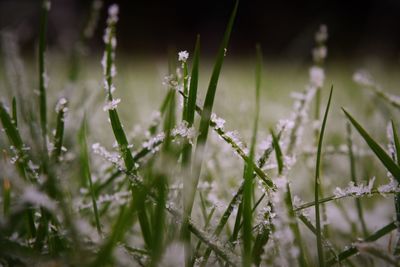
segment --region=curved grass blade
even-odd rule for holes
[[[91,197],[95,219],[96,227],[99,235],[101,235],[102,231],[99,216],[96,200],[96,197],[93,185],[90,168],[89,157],[87,149],[87,142],[86,137],[87,133],[86,118],[85,116],[82,122],[78,137],[80,142],[80,148],[81,152],[80,159],[82,169],[82,173],[88,183],[91,196]]]
[[[189,215],[191,212],[195,195],[195,190],[197,186],[200,175],[203,158],[204,151],[207,139],[209,126],[210,126],[210,119],[216,91],[218,83],[220,73],[225,55],[226,48],[227,48],[236,15],[237,10],[238,6],[238,1],[236,1],[224,35],[223,40],[219,49],[215,63],[210,80],[206,96],[203,107],[203,111],[201,115],[199,130],[199,135],[197,139],[194,162],[193,175],[193,179],[194,179],[191,192],[192,196],[188,203],[188,207]]]
[[[397,132],[396,127],[393,120],[391,122],[393,134],[393,140],[396,152],[397,165],[400,166],[400,143]],[[398,225],[398,231],[400,234],[400,192],[395,195],[394,201],[395,199],[396,218]],[[398,237],[394,253],[394,255],[400,255],[400,237]]]
[[[329,259],[326,263],[327,266],[331,266],[337,263],[339,263],[348,258],[356,254],[357,254],[358,250],[356,246],[352,245],[350,245],[347,249],[343,250],[337,257]],[[371,242],[375,241],[389,233],[397,228],[396,222],[391,222],[366,238],[365,238],[364,242]]]
[[[332,95],[333,89],[333,85],[331,88],[329,97],[324,116],[319,137],[317,155],[316,165],[315,178],[315,196],[314,194],[315,199],[315,203],[317,203],[315,206],[316,228],[317,234],[316,233],[317,240],[318,258],[319,262],[319,266],[321,267],[325,266],[324,258],[324,254],[322,241],[321,230],[320,214],[319,205],[319,199],[320,177],[320,165],[321,161],[322,143],[329,111]]]
[[[251,266],[252,262],[252,241],[253,237],[252,232],[252,220],[253,184],[253,173],[254,171],[253,166],[253,162],[255,150],[255,146],[257,137],[258,125],[260,106],[260,89],[261,85],[262,63],[262,54],[261,49],[259,45],[256,46],[257,62],[256,66],[255,107],[255,112],[253,128],[253,133],[251,143],[249,156],[245,166],[244,184],[243,195],[243,214],[242,212],[243,220],[243,227],[242,231],[243,241],[243,255],[242,266]]]
[[[0,119],[4,128],[9,141],[11,145],[15,148],[17,155],[18,159],[16,163],[18,171],[23,178],[28,180],[32,182],[35,182],[37,178],[37,173],[29,166],[28,161],[28,156],[24,148],[24,144],[18,129],[15,125],[6,108],[4,103],[0,102]]]
[[[379,159],[382,163],[398,182],[400,182],[400,168],[391,158],[385,151],[366,131],[344,108],[342,108],[343,111],[352,124],[363,138],[371,149]]]

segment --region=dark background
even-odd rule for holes
[[[266,55],[272,58],[285,59],[308,55],[313,43],[314,32],[321,23],[327,24],[329,32],[329,57],[348,59],[373,56],[398,62],[400,47],[400,0],[328,1],[293,1],[241,0],[230,47],[230,54],[238,57],[253,54],[255,42],[260,42]],[[95,37],[89,46],[95,50],[101,50],[103,45],[101,38],[104,29],[107,6],[116,1],[120,6],[120,20],[118,24],[118,50],[135,55],[164,55],[170,45],[179,50],[185,49],[192,50],[197,32],[202,36],[202,54],[214,54],[222,37],[224,29],[233,5],[234,0],[180,1],[140,1],[132,0],[106,1]],[[68,51],[77,39],[89,12],[91,1],[67,0],[53,0],[50,16],[48,40],[50,47]],[[23,51],[30,51],[37,40],[38,32],[40,0],[0,0],[0,28],[17,32]]]

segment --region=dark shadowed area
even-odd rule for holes
[[[321,23],[327,24],[330,36],[328,44],[330,55],[336,58],[356,58],[369,56],[398,61],[400,44],[400,2],[395,0],[311,1],[271,1],[256,0],[252,1],[241,1],[230,48],[233,56],[243,56],[253,53],[255,43],[260,42],[266,55],[271,58],[286,59],[307,55],[313,41],[313,33]],[[233,4],[234,0],[204,1],[106,1],[106,6],[114,2],[119,3],[121,12],[118,28],[119,50],[127,53],[149,55],[164,55],[169,47],[192,49],[197,32],[201,35],[203,41],[202,53],[209,54],[215,52]],[[53,1],[49,24],[49,45],[66,50],[70,49],[72,43],[76,40],[89,12],[91,1],[67,0]],[[0,0],[0,29],[16,30],[22,47],[31,51],[32,43],[37,41],[40,0]],[[99,27],[91,47],[102,49],[101,37],[103,32],[106,12],[103,8]]]

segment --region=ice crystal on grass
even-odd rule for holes
[[[107,100],[104,106],[103,107],[103,111],[115,110],[117,107],[117,106],[121,101],[120,97],[119,99],[118,97],[117,99]]]
[[[116,4],[112,4],[108,9],[108,18],[107,22],[108,24],[115,23],[118,21],[119,6]]]
[[[148,150],[153,153],[157,152],[160,149],[159,144],[164,141],[165,137],[165,133],[162,132],[153,137],[146,141],[142,144],[142,147]]]
[[[390,178],[390,182],[388,184],[382,185],[378,187],[378,192],[383,195],[384,195],[388,193],[394,193],[392,192],[400,193],[400,188],[399,184],[395,179],[391,178]]]
[[[214,113],[212,113],[211,116],[211,123],[212,121],[215,125],[214,129],[219,129],[223,130],[224,129],[225,121],[225,120],[219,117]]]
[[[178,54],[178,60],[184,63],[186,62],[189,56],[189,54],[186,50],[184,51],[180,51]]]
[[[327,48],[324,46],[320,46],[322,47],[317,47],[312,50],[312,52],[313,60],[317,62],[323,61],[327,56]]]
[[[320,25],[319,30],[316,32],[315,37],[315,41],[318,43],[323,43],[327,41],[328,37],[328,29],[326,25],[325,24],[321,24],[323,25]]]
[[[309,73],[310,77],[310,81],[311,85],[317,87],[317,88],[321,88],[323,86],[325,77],[324,71],[325,70],[320,67],[314,66],[310,68]]]
[[[367,185],[362,184],[358,185],[356,185],[353,181],[349,182],[349,183],[348,187],[344,188],[335,187],[334,194],[336,198],[341,198],[341,197],[353,195],[358,197],[360,196],[367,195],[371,194],[371,190],[372,190],[375,179],[375,177],[371,178],[373,179],[370,179]]]
[[[61,110],[64,114],[65,113],[69,110],[68,109],[66,106],[68,102],[66,98],[60,98],[57,103],[55,109],[56,113],[59,113]]]
[[[353,75],[353,81],[360,85],[365,86],[374,86],[375,84],[375,82],[372,76],[368,71],[364,70],[357,70]]]
[[[178,89],[178,85],[179,85],[177,81],[175,76],[172,74],[170,75],[168,75],[164,77],[162,84],[168,88],[169,89],[179,90]]]
[[[184,121],[181,122],[181,123],[174,128],[173,128],[172,132],[172,136],[177,137],[179,136],[185,138],[189,141],[190,144],[193,144],[193,141],[196,136],[197,136],[195,128],[192,126],[193,127],[188,127],[188,122]]]
[[[48,11],[50,11],[51,7],[51,3],[50,0],[47,0],[43,2],[43,7]]]
[[[92,146],[92,149],[95,154],[99,155],[108,161],[122,169],[123,167],[123,163],[120,154],[116,152],[110,152],[108,151],[102,146],[98,143],[94,143]]]
[[[22,202],[24,202],[35,205],[41,207],[43,207],[51,211],[55,211],[56,210],[57,204],[45,194],[39,191],[36,187],[32,186],[27,186],[24,190],[24,191],[21,197]]]

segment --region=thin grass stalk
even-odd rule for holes
[[[188,214],[190,214],[193,206],[195,196],[195,192],[197,187],[200,176],[204,153],[206,143],[208,134],[208,130],[210,125],[210,119],[215,96],[219,78],[226,51],[229,41],[238,6],[239,1],[236,1],[224,35],[223,40],[219,49],[217,55],[215,63],[210,80],[206,96],[203,107],[203,111],[201,115],[199,130],[199,134],[196,145],[195,153],[192,170],[193,179],[193,183],[191,191],[191,197],[188,201]]]
[[[61,98],[57,104],[56,110],[57,114],[56,127],[56,132],[54,138],[54,149],[52,152],[52,157],[53,161],[57,162],[60,161],[60,158],[62,150],[64,133],[64,122],[67,103],[67,99]]]
[[[398,233],[397,240],[394,251],[394,255],[400,255],[400,193],[396,193],[394,198],[396,213],[396,218],[398,226],[398,230],[397,228]],[[393,140],[394,146],[396,154],[395,155],[393,159],[394,160],[398,159],[397,160],[397,164],[400,168],[400,143],[397,132],[396,126],[393,120],[391,121]]]
[[[386,152],[369,134],[348,112],[344,109],[342,107],[342,109],[346,116],[359,133],[363,138],[370,148],[386,168],[393,176],[400,184],[400,166],[398,166],[396,162],[392,160],[392,159]]]
[[[355,185],[357,185],[357,181],[355,163],[355,159],[353,151],[353,146],[352,133],[351,126],[347,121],[346,125],[347,135],[347,145],[349,153],[348,152],[349,157],[350,169],[351,180],[353,181]],[[363,213],[361,202],[359,198],[355,198],[355,202],[357,210],[358,218],[361,224],[362,230],[364,237],[368,236],[368,232]]]
[[[254,179],[253,178],[253,162],[255,150],[255,146],[257,137],[259,115],[260,109],[260,89],[261,85],[262,65],[262,54],[261,49],[259,45],[256,46],[257,61],[256,66],[255,107],[255,112],[253,128],[253,132],[248,160],[245,166],[244,184],[243,195],[243,230],[243,249],[242,247],[243,255],[242,266],[246,267],[251,266],[252,262],[252,220],[253,186]]]
[[[321,233],[320,211],[319,206],[319,189],[321,184],[320,179],[320,169],[322,145],[323,138],[325,130],[327,118],[329,111],[332,96],[333,88],[332,86],[330,93],[327,106],[326,107],[325,113],[323,121],[321,128],[318,144],[315,177],[315,192],[314,196],[316,205],[315,204],[316,229],[317,233],[316,237],[317,241],[318,256],[319,266],[321,267],[325,266],[324,258],[324,254]]]
[[[191,196],[189,193],[193,183],[191,175],[184,177],[183,184],[183,204],[184,212],[183,210],[184,222],[182,226],[181,234],[184,241],[185,249],[185,266],[188,267],[193,265],[195,259],[194,259],[192,251],[191,240],[190,232],[188,228],[188,224],[191,211]],[[184,119],[186,120],[188,128],[192,127],[194,120],[196,104],[198,83],[199,67],[200,39],[199,34],[197,37],[194,53],[190,84],[189,90],[187,99],[184,96],[184,100],[187,104],[186,110],[184,114]],[[185,142],[184,147],[182,153],[182,167],[184,171],[190,174],[192,172],[190,164],[192,157],[192,146],[189,142]],[[201,243],[198,243],[197,247],[200,247]]]
[[[40,124],[42,133],[44,153],[47,153],[47,100],[46,96],[47,86],[48,79],[45,66],[46,39],[47,25],[48,15],[50,8],[51,3],[50,0],[42,0],[41,11],[40,25],[39,42],[39,49],[38,54],[39,58],[38,62],[39,66],[39,102],[40,120]]]
[[[97,229],[99,235],[102,235],[102,231],[99,216],[96,199],[96,196],[93,185],[91,173],[89,159],[89,155],[87,149],[87,139],[86,141],[87,130],[86,117],[84,116],[79,133],[79,137],[81,152],[81,161],[82,173],[89,186],[90,195],[92,201],[93,211],[95,218],[96,229]]]
[[[337,263],[341,263],[343,261],[356,254],[357,254],[358,250],[356,246],[352,245],[350,245],[335,257],[330,259],[326,262],[326,266],[331,266]],[[378,230],[364,239],[364,242],[371,242],[375,241],[384,236],[388,234],[397,228],[396,222],[391,222]]]

